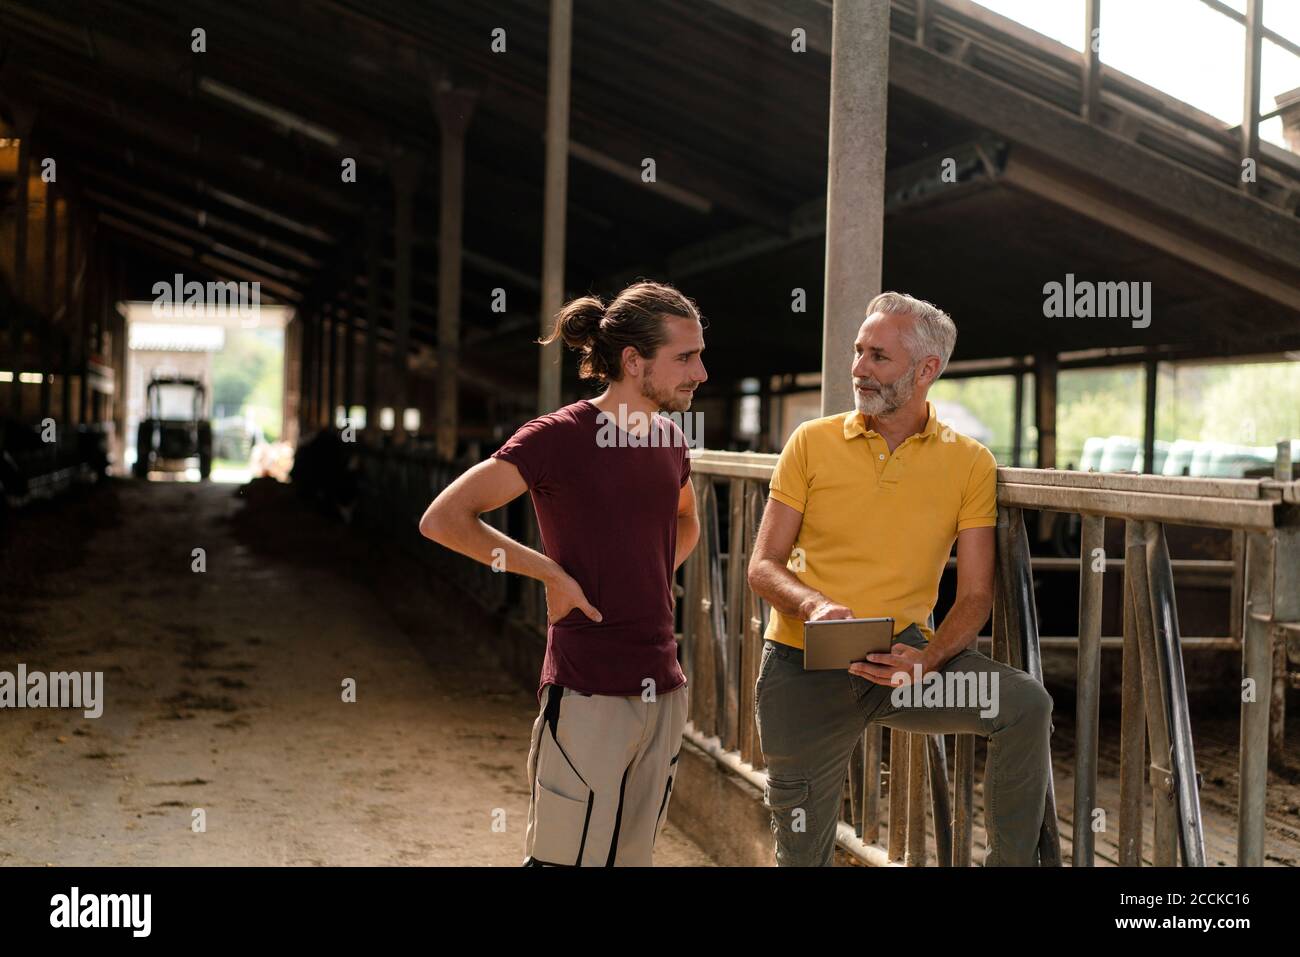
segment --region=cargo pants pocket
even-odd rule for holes
[[[533,796],[534,801],[532,831],[529,837],[529,862],[538,865],[579,866],[582,860],[594,801],[594,793],[556,739],[552,722],[544,719],[541,728]]]
[[[810,787],[808,780],[802,778],[779,779],[769,776],[764,791],[764,804],[771,812],[771,828],[775,837],[778,862],[785,862],[798,857],[797,849],[807,846],[812,825],[808,813]]]
[[[668,775],[657,819],[652,847],[656,841],[666,821],[666,813],[678,768],[678,762],[680,755],[680,750],[671,758]]]

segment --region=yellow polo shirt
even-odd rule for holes
[[[927,402],[928,417],[924,430],[905,439],[891,454],[884,438],[872,429],[857,410],[804,422],[795,430],[779,457],[770,484],[770,498],[802,513],[803,519],[788,566],[801,582],[851,609],[856,617],[894,617],[896,635],[915,622],[929,639],[928,618],[935,603],[941,576],[958,530],[996,525],[996,461],[988,448],[937,421],[932,403]],[[803,621],[772,609],[765,638],[802,649]]]

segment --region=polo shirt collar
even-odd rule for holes
[[[879,435],[876,431],[867,427],[865,417],[863,413],[855,409],[845,414],[843,425],[843,432],[845,440],[849,440],[859,435]],[[917,436],[924,438],[938,433],[938,422],[933,404],[927,399],[927,418],[925,426]]]

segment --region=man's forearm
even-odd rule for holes
[[[698,542],[700,530],[698,516],[694,513],[684,515],[678,515],[677,520],[675,556],[674,561],[674,571],[685,561]]]
[[[504,570],[546,582],[563,570],[549,557],[516,541],[477,517],[467,516],[457,520],[444,521],[430,530],[421,529],[431,539],[448,548],[488,565],[496,567],[504,566]]]
[[[937,630],[925,652],[925,666],[927,670],[936,670],[974,642],[980,630],[987,621],[991,610],[991,597],[984,595],[968,595],[957,599]]]
[[[824,598],[820,592],[804,584],[784,564],[770,560],[761,560],[750,567],[749,582],[753,591],[768,602],[773,608],[787,616],[805,619],[805,608]]]

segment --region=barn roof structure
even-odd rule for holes
[[[437,378],[444,129],[463,126],[463,177],[456,365],[467,431],[535,396],[545,183],[549,3],[537,0],[478,5],[442,0],[310,0],[287,6],[201,0],[49,4],[4,0],[1,85],[11,137],[30,129],[34,148],[25,162],[57,158],[55,193],[71,204],[77,258],[93,247],[115,264],[96,284],[123,299],[148,299],[154,282],[181,270],[198,278],[260,282],[264,298],[296,307],[308,357],[301,414],[325,423],[341,392],[362,393],[364,340],[373,322],[379,364],[411,369],[416,381]],[[958,363],[1041,355],[1221,355],[1300,349],[1300,156],[1265,142],[1255,148],[1256,183],[1242,183],[1243,132],[966,0],[895,0],[890,9],[883,282],[943,304],[959,321]],[[608,293],[638,275],[672,280],[698,301],[709,320],[710,388],[730,390],[739,378],[819,369],[825,252],[831,5],[823,0],[657,0],[650,2],[583,4],[572,20],[563,294]],[[1154,320],[1144,329],[1123,321],[1044,318],[1044,283],[1076,279],[1151,282]],[[354,331],[336,357],[312,336],[322,323]],[[312,364],[343,363],[355,374],[314,386]],[[42,319],[18,311],[26,351],[35,352]],[[18,300],[38,300],[43,277],[33,272]],[[790,311],[794,289],[806,290],[806,313]],[[26,267],[38,270],[39,249],[26,250]],[[1294,42],[1257,30],[1294,53]],[[355,183],[340,171],[355,160]]]

